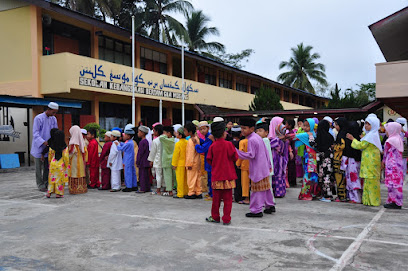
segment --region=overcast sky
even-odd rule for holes
[[[208,39],[208,41],[217,40],[225,45],[228,53],[234,53],[249,48],[256,50],[244,69],[274,80],[284,70],[279,70],[278,66],[281,61],[290,59],[290,48],[302,42],[307,45],[313,46],[314,51],[321,55],[320,62],[326,66],[327,81],[331,84],[338,83],[343,90],[361,83],[375,82],[375,63],[386,61],[367,26],[403,8],[408,5],[408,0],[281,0],[190,0],[196,9],[200,9],[211,18],[210,26],[218,26],[221,36]]]

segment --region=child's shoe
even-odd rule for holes
[[[276,212],[276,210],[275,206],[272,206],[264,210],[264,213],[267,214],[273,214],[271,213]]]
[[[250,213],[252,212],[248,213],[247,212],[246,217],[263,217],[263,213],[262,212],[258,213]]]

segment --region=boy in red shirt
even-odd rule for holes
[[[90,129],[87,134],[87,138],[89,142],[88,149],[88,160],[87,165],[89,166],[90,176],[90,182],[88,188],[95,189],[99,188],[100,187],[99,174],[99,164],[98,147],[98,143],[95,138],[96,138],[96,130],[94,129]]]
[[[225,130],[226,126],[225,122],[215,122],[211,124],[212,135],[215,137],[215,141],[210,147],[207,156],[207,163],[212,166],[212,177],[211,184],[213,191],[213,199],[212,203],[211,216],[205,219],[209,222],[220,223],[220,218],[219,209],[222,200],[224,203],[223,215],[222,219],[224,225],[229,225],[231,221],[232,198],[233,190],[236,186],[235,180],[237,179],[235,168],[235,163],[238,159],[238,155],[233,144],[225,139],[227,135]]]

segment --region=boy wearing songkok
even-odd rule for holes
[[[212,167],[212,173],[213,173],[211,185],[213,190],[213,199],[212,203],[211,216],[205,219],[207,220],[205,221],[219,223],[220,221],[220,216],[219,209],[222,200],[224,204],[223,215],[222,219],[224,225],[229,225],[231,222],[232,196],[232,191],[236,186],[235,181],[237,177],[235,170],[235,163],[238,158],[238,156],[233,144],[231,142],[224,140],[228,133],[224,130],[226,126],[224,122],[213,122],[211,126],[212,131],[215,141],[209,148],[206,160]]]
[[[236,187],[234,190],[234,201],[238,203],[243,201],[241,200],[243,199],[242,195],[241,176],[241,170],[235,163],[235,168],[237,176],[236,183]],[[242,138],[241,137],[241,127],[238,125],[234,125],[231,129],[232,141],[231,141],[235,148],[239,149],[239,145]]]
[[[249,176],[251,180],[251,185],[252,193],[250,201],[250,213],[245,214],[248,217],[263,217],[262,210],[265,205],[265,213],[271,214],[275,210],[271,189],[271,185],[269,179],[270,174],[272,171],[271,160],[270,162],[269,154],[261,137],[254,132],[255,128],[255,121],[251,118],[242,118],[240,121],[242,135],[248,139],[248,151],[244,152],[237,149],[238,155],[241,159],[248,159],[250,164]]]

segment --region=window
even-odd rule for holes
[[[42,27],[43,37],[43,55],[47,55],[60,53],[67,52],[79,55],[90,57],[91,51],[90,32],[72,25],[67,24],[53,19],[50,24],[43,23]]]
[[[198,69],[198,81],[202,83],[213,85],[215,86],[216,84],[216,73],[215,69],[209,67],[203,66],[199,66]]]
[[[304,96],[303,95],[299,95],[299,104],[301,105],[305,105],[304,102]]]
[[[275,92],[278,96],[280,99],[281,95],[281,90],[279,88],[275,88]]]
[[[256,94],[256,93],[259,89],[261,85],[259,81],[253,81],[251,84],[251,94]]]
[[[290,100],[290,94],[288,90],[284,90],[284,100],[285,102],[289,102]]]
[[[237,76],[236,83],[236,89],[237,91],[246,92],[248,91],[248,83],[246,78],[238,77]]]
[[[163,74],[167,74],[167,54],[152,50],[147,48],[141,47],[140,61],[141,69],[157,72]]]
[[[229,73],[223,71],[220,71],[219,74],[219,85],[220,87],[232,89],[232,75],[233,74]]]
[[[292,93],[292,103],[298,104],[299,102],[299,95],[294,93]]]
[[[99,59],[111,62],[128,66],[131,66],[132,61],[131,46],[130,44],[117,40],[104,36],[99,36]]]

